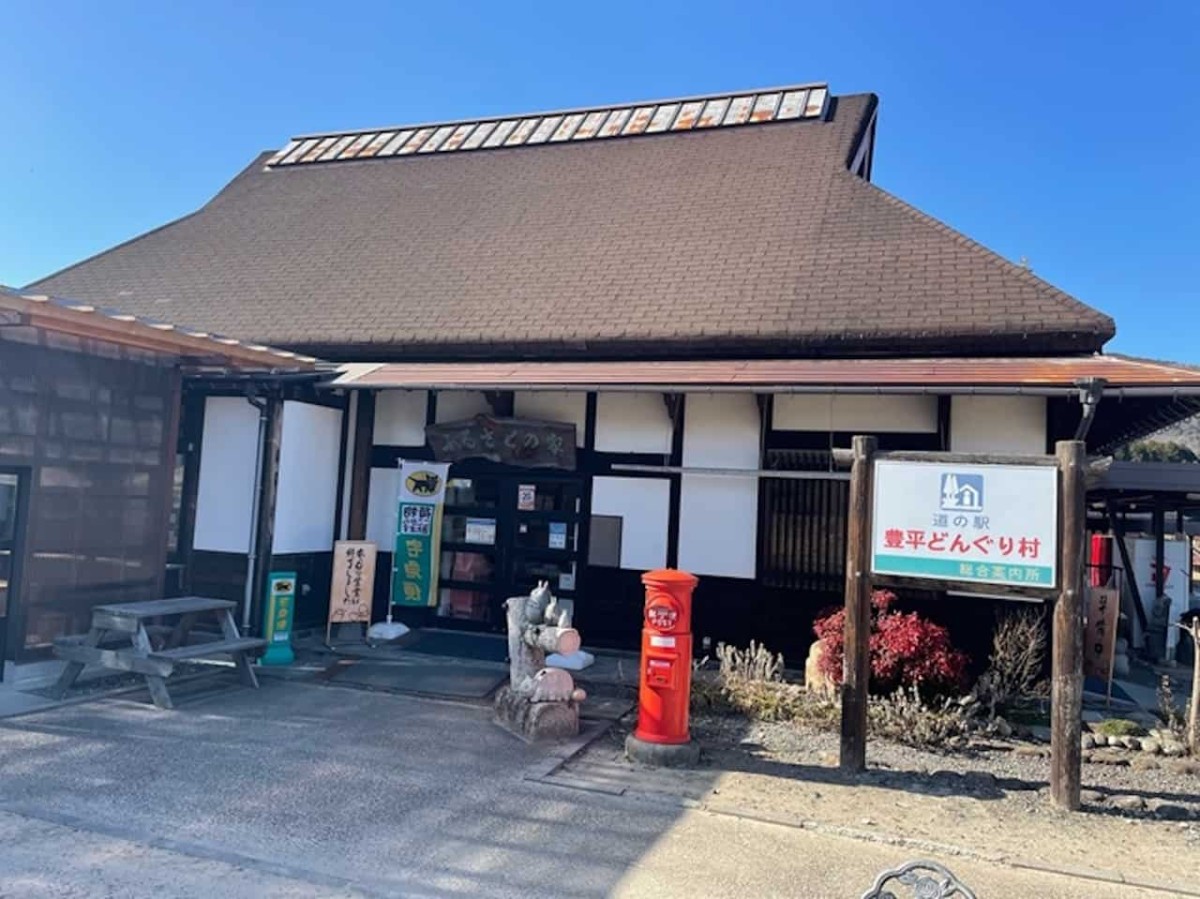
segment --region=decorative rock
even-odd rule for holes
[[[1155,755],[1161,752],[1162,747],[1159,741],[1150,737],[1140,740],[1140,749],[1144,752]]]
[[[1027,757],[1042,758],[1048,758],[1050,755],[1050,750],[1041,746],[1035,745],[1019,745],[1014,748],[1014,754]]]
[[[1091,733],[1083,733],[1081,737],[1081,749],[1086,750],[1093,749],[1096,745],[1096,739]]]
[[[1038,725],[1032,725],[1028,729],[1032,738],[1040,742],[1047,743],[1051,742],[1051,730],[1048,726]]]
[[[820,640],[816,640],[810,646],[805,665],[805,688],[813,696],[826,699],[831,699],[835,697],[837,690],[833,680],[821,671],[821,664],[824,654],[824,646]]]
[[[1140,749],[1140,739],[1133,736],[1123,736],[1120,741],[1122,747],[1129,750],[1136,750]]]
[[[1082,789],[1080,795],[1081,801],[1085,803],[1094,804],[1098,804],[1103,803],[1105,799],[1105,795],[1096,790],[1086,789]]]
[[[1124,811],[1143,811],[1146,807],[1146,802],[1142,797],[1134,795],[1120,795],[1111,797],[1109,804],[1114,808]]]
[[[1092,753],[1090,761],[1095,764],[1099,764],[1115,766],[1129,766],[1130,762],[1129,758],[1122,753],[1109,750],[1099,750]]]
[[[992,723],[992,728],[997,735],[1003,738],[1010,738],[1013,734],[1013,727],[1002,717],[997,717]]]
[[[1173,739],[1162,743],[1162,753],[1169,757],[1181,757],[1187,755],[1187,750],[1183,743]]]

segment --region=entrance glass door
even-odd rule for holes
[[[531,472],[516,474],[473,473],[467,466],[455,466],[448,481],[443,523],[437,616],[446,623],[492,630],[504,629],[503,601],[509,597],[529,592],[540,580],[548,580],[555,593],[571,599],[575,594],[583,491],[583,482],[577,477]]]
[[[18,560],[18,542],[22,530],[19,518],[21,509],[22,485],[21,476],[15,472],[0,469],[0,677],[3,673],[3,661],[8,658],[8,636],[11,607],[17,599],[16,583]]]

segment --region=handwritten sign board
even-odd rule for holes
[[[442,461],[455,462],[473,458],[526,467],[544,467],[570,469],[576,468],[576,427],[571,423],[535,421],[480,415],[466,421],[426,425],[426,436],[435,458]]]
[[[876,574],[960,582],[1052,589],[1057,586],[1058,472],[1056,467],[1031,465],[981,465],[880,459],[876,461],[871,546],[871,571]]]
[[[1087,619],[1084,643],[1084,675],[1111,681],[1119,606],[1119,592],[1116,588],[1102,587],[1088,587],[1086,614]]]
[[[369,622],[371,618],[377,551],[376,543],[365,541],[337,541],[334,548],[333,567],[330,595],[329,624],[357,622]]]

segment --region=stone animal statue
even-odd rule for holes
[[[576,687],[569,671],[545,667],[546,654],[550,652],[568,654],[578,651],[581,645],[580,634],[572,627],[569,612],[560,607],[547,582],[542,581],[526,596],[512,597],[505,602],[510,666],[510,683],[496,697],[496,713],[498,722],[532,739],[571,737],[578,732],[578,706],[586,697],[585,691]]]

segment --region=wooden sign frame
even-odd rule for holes
[[[1057,806],[1076,811],[1080,806],[1083,663],[1083,615],[1085,599],[1086,504],[1086,447],[1082,441],[1060,441],[1053,456],[908,452],[878,453],[874,436],[854,436],[849,459],[851,463],[845,594],[845,648],[842,693],[840,768],[847,774],[865,771],[869,673],[870,599],[873,586],[886,584],[940,590],[960,590],[1053,600],[1051,726],[1051,796]],[[1057,584],[1052,588],[1027,588],[925,578],[871,575],[871,556],[875,461],[880,459],[970,465],[1042,465],[1058,467],[1058,547]]]
[[[326,645],[330,645],[333,624],[370,623],[374,594],[374,586],[378,547],[374,542],[362,540],[336,541],[334,545],[326,636]],[[359,597],[358,602],[352,602],[351,589],[357,589]],[[352,588],[350,578],[357,586]]]

